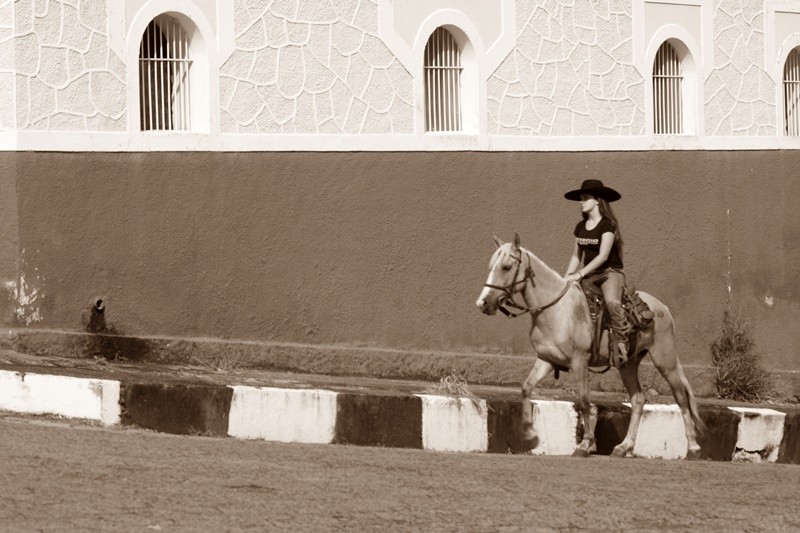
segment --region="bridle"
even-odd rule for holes
[[[535,274],[530,264],[525,268],[523,278],[518,280],[519,273],[522,267],[522,258],[523,252],[520,248],[520,257],[511,256],[511,258],[517,261],[517,265],[513,280],[509,285],[503,286],[485,283],[484,286],[492,289],[499,290],[505,293],[506,297],[502,304],[498,305],[498,309],[504,314],[510,318],[515,318],[524,314],[530,313],[535,319],[538,314],[558,302],[566,293],[571,283],[566,283],[563,289],[555,299],[545,305],[536,307],[530,307],[518,304],[514,298],[514,294],[518,292],[522,293],[529,281],[534,288],[535,286]],[[505,308],[505,306],[511,307],[518,310],[518,312],[512,312]],[[523,288],[516,292],[515,288],[522,283]]]

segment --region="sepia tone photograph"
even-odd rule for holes
[[[800,31],[800,3],[762,0],[0,0],[0,496],[0,531],[800,531]]]

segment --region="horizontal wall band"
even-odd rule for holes
[[[519,441],[519,401],[460,398],[430,394],[403,394],[335,392],[331,390],[190,384],[136,383],[0,370],[0,409],[23,413],[42,414],[97,420],[107,425],[121,424],[177,434],[218,436],[286,442],[329,443],[411,448],[455,452],[528,453],[542,455],[571,455],[582,437],[582,424],[573,402],[533,400],[534,425],[540,440],[532,451]],[[726,461],[800,463],[800,411],[749,407],[704,406],[699,411],[709,430],[700,438],[701,458]],[[633,456],[677,460],[686,456],[686,444],[681,413],[675,404],[653,404],[645,406]],[[597,441],[598,453],[607,454],[624,439],[630,417],[630,405],[605,403],[598,404]]]
[[[126,132],[6,131],[0,133],[0,151],[114,152],[189,151],[212,152],[340,152],[469,151],[522,151],[545,152],[620,151],[697,150],[719,151],[738,150],[787,150],[800,149],[800,137],[772,136],[585,136],[551,137],[497,135],[472,135],[460,133],[396,134],[311,134],[281,135],[251,134],[203,134],[179,132],[152,132],[131,134]]]

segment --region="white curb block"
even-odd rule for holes
[[[688,443],[685,434],[685,427],[679,406],[675,404],[654,404],[645,405],[632,454],[639,457],[669,459],[685,459]],[[631,407],[630,403],[625,403],[626,406]]]
[[[327,444],[334,440],[337,409],[337,394],[333,391],[271,388],[260,388],[245,386],[232,386],[233,394],[229,416],[229,425],[228,434],[233,437],[245,439],[260,439],[283,442],[294,442]]]
[[[563,401],[531,400],[533,407],[533,427],[539,439],[538,446],[528,453],[535,455],[571,455],[577,447],[576,436],[579,417],[573,402]]]
[[[437,451],[478,452],[484,452],[488,450],[488,411],[485,399],[480,401],[477,407],[471,399],[428,395],[416,395],[422,399],[422,440],[424,449]]]
[[[772,409],[762,408],[729,407],[729,409],[740,414],[741,418],[738,428],[738,434],[736,448],[733,458],[735,460],[758,462],[774,462],[778,459],[779,450],[783,437],[786,414]]]
[[[0,371],[0,409],[31,414],[49,414],[100,421],[105,425],[120,424],[120,385],[119,381],[36,374],[28,374],[10,371]]]

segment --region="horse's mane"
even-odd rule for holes
[[[519,248],[528,255],[531,260],[537,262],[537,265],[541,265],[542,269],[546,273],[554,275],[558,279],[563,279],[563,277],[555,270],[548,265],[529,250],[523,247]]]

